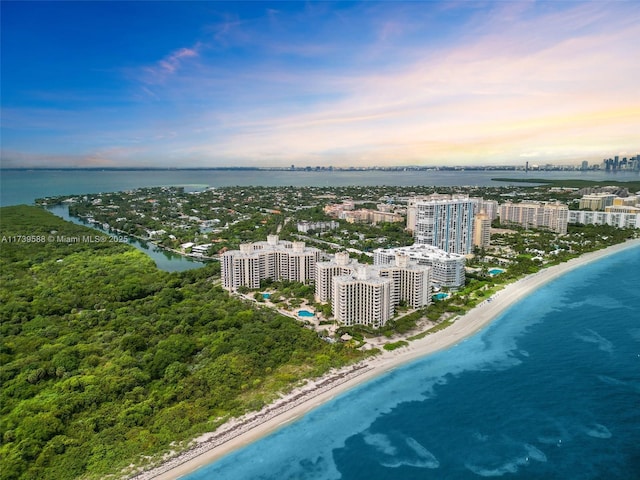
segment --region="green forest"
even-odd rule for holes
[[[294,320],[230,296],[218,285],[215,264],[182,273],[169,273],[158,270],[150,258],[125,243],[62,240],[96,235],[96,231],[66,222],[38,207],[19,206],[0,208],[0,410],[0,479],[24,479],[119,478],[130,463],[141,464],[144,458],[181,447],[198,434],[212,430],[231,417],[263,406],[304,378],[321,375],[329,369],[359,360],[363,354],[339,344],[329,344]]]

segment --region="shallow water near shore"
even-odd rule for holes
[[[187,476],[187,480],[222,479],[468,479],[490,477],[529,479],[594,479],[599,478],[634,479],[640,469],[640,248],[635,247],[574,270],[536,291],[477,334],[448,349],[392,371],[343,394],[282,429]]]

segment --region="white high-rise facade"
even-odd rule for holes
[[[373,267],[381,277],[393,279],[391,295],[394,306],[403,301],[411,308],[420,308],[429,304],[431,299],[431,268],[426,266],[420,265],[408,256],[403,254],[398,254],[395,258],[395,263],[386,265],[376,265]]]
[[[496,200],[486,200],[480,197],[474,197],[471,199],[476,201],[476,215],[481,212],[484,211],[489,218],[490,222],[498,218],[498,213],[499,205]]]
[[[356,270],[355,274],[337,276],[333,277],[332,311],[336,320],[343,325],[350,326],[358,324],[378,328],[385,325],[387,321],[394,316],[394,305],[392,301],[392,279],[379,276],[376,271],[361,264]]]
[[[280,241],[276,235],[269,235],[266,242],[260,242],[241,244],[239,250],[228,251],[221,255],[221,274],[223,287],[229,289],[235,289],[241,286],[246,286],[250,288],[259,288],[261,280],[271,279],[275,281],[288,280],[306,283],[315,278],[315,265],[320,256],[320,249],[305,246],[304,242],[298,242]]]
[[[431,290],[430,268],[411,261],[408,257],[400,255],[391,263],[383,265],[363,265],[349,258],[347,252],[335,254],[334,260],[316,263],[316,282],[315,286],[316,300],[322,302],[331,302],[334,318],[345,325],[362,324],[377,328],[383,325],[393,316],[395,307],[402,301],[412,308],[420,308],[430,304]]]
[[[465,195],[435,195],[409,200],[407,228],[413,232],[416,243],[434,246],[449,253],[468,254],[472,249],[473,223],[477,201]]]
[[[334,258],[330,261],[316,262],[315,293],[316,300],[320,302],[326,302],[330,301],[332,297],[333,279],[334,276],[348,275],[354,273],[358,263],[354,260],[349,258],[348,252],[340,252],[335,254]]]
[[[378,249],[374,250],[374,265],[379,266],[394,264],[398,255],[405,255],[412,261],[419,265],[431,267],[430,274],[430,278],[431,282],[440,286],[453,287],[459,287],[465,284],[465,259],[464,255],[449,253],[428,245],[415,244],[410,246],[386,249]]]

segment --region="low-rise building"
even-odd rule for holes
[[[301,233],[307,233],[310,231],[322,232],[339,228],[339,222],[335,221],[328,221],[324,222],[320,221],[316,222],[302,221],[297,223],[297,231]]]
[[[569,223],[576,224],[610,225],[619,228],[640,228],[640,213],[622,213],[614,212],[582,211],[574,210],[569,212]]]

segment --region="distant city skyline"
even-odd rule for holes
[[[640,124],[640,62],[636,50],[640,40],[640,4],[636,2],[338,2],[1,2],[1,166],[7,168],[79,167],[93,168],[330,167],[496,165],[600,164],[605,159],[638,155]]]

